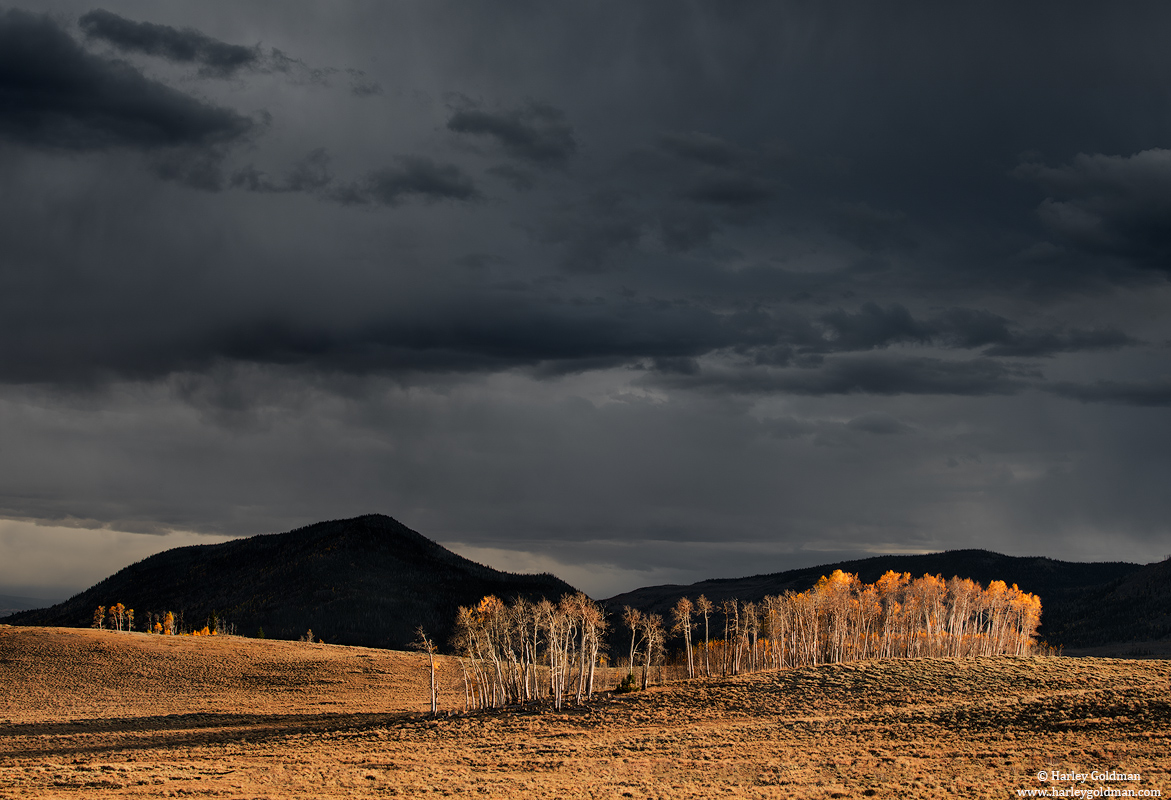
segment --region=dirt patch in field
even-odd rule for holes
[[[161,637],[101,631],[0,627],[0,797],[350,797],[417,796],[659,798],[692,797],[1008,797],[1020,789],[1057,788],[1171,790],[1167,753],[1171,751],[1171,666],[1168,662],[1062,658],[880,661],[677,683],[556,713],[529,708],[428,719],[425,657],[418,654],[236,638]],[[454,662],[441,661],[441,708],[462,710],[463,682]],[[1037,773],[1092,773],[1140,774],[1141,780],[1040,781]]]

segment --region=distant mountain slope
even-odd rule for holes
[[[8,615],[30,609],[42,608],[52,603],[42,599],[0,594],[0,620]]]
[[[369,515],[352,519],[324,522],[285,533],[258,536],[217,544],[177,548],[149,557],[122,570],[71,599],[47,609],[20,612],[4,620],[11,625],[90,626],[95,607],[120,602],[135,610],[139,622],[149,612],[182,611],[186,625],[201,627],[213,612],[237,625],[239,633],[251,636],[262,626],[268,638],[296,638],[309,629],[327,642],[404,649],[420,624],[443,645],[448,639],[458,606],[476,603],[485,595],[555,599],[577,590],[552,575],[516,575],[492,569],[458,556],[387,516]]]
[[[1087,647],[1122,642],[1148,642],[1171,639],[1171,558],[1163,561],[1146,565],[1098,591],[1087,592],[1074,600],[1064,609],[1065,629],[1063,633],[1070,647]]]
[[[926,573],[969,578],[985,584],[998,579],[1040,596],[1043,606],[1040,638],[1069,647],[1160,638],[1171,635],[1171,561],[1144,566],[1122,562],[1094,563],[1065,562],[1041,557],[1013,557],[975,549],[920,555],[889,555],[742,578],[707,580],[687,586],[669,585],[642,588],[602,601],[613,614],[628,605],[646,612],[660,613],[668,621],[670,609],[681,595],[694,599],[702,593],[715,603],[731,597],[756,602],[766,596],[810,589],[820,577],[838,569],[858,575],[869,584],[889,570],[911,573],[915,578]],[[1162,602],[1161,612],[1151,605]]]

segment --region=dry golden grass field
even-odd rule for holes
[[[227,637],[166,637],[92,630],[0,626],[0,798],[107,797],[300,798],[430,796],[598,798],[1015,797],[1019,789],[1072,788],[1171,792],[1171,662],[1064,658],[1014,658],[891,660],[675,683],[557,713],[516,710],[427,718],[426,659],[421,654]],[[1094,770],[1141,774],[1141,781],[1039,782],[1040,770],[1089,773]],[[463,693],[458,667],[443,661],[441,709],[462,709]]]

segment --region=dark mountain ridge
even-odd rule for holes
[[[95,607],[120,602],[136,610],[140,630],[147,612],[182,614],[185,627],[202,627],[214,612],[236,626],[241,634],[254,635],[260,627],[273,638],[297,638],[309,629],[328,642],[403,649],[421,624],[441,645],[447,643],[459,605],[473,605],[486,595],[555,600],[576,589],[554,576],[509,574],[464,559],[385,515],[322,522],[285,533],[261,535],[219,544],[176,548],[135,563],[68,600],[48,608],[18,611],[2,621],[11,624],[89,626]],[[1069,648],[1086,648],[1121,642],[1147,642],[1171,638],[1171,560],[1152,564],[1067,562],[1041,557],[1016,557],[972,549],[920,555],[886,555],[742,578],[712,579],[693,584],[644,587],[601,601],[611,615],[611,635],[618,635],[624,605],[659,614],[670,624],[670,609],[679,597],[705,595],[715,603],[731,598],[756,602],[766,596],[810,589],[820,577],[840,568],[871,584],[887,571],[967,577],[983,584],[999,579],[1039,596],[1043,605],[1040,639]]]
[[[1087,647],[1113,642],[1144,641],[1171,637],[1171,562],[1142,565],[1123,562],[1067,562],[1041,557],[1013,557],[975,548],[920,555],[887,555],[742,578],[712,579],[688,585],[667,585],[646,587],[612,597],[602,602],[611,614],[620,614],[625,605],[650,613],[659,613],[669,622],[670,609],[681,596],[693,599],[702,594],[715,603],[728,599],[757,602],[767,595],[806,591],[815,585],[819,578],[837,569],[858,575],[863,582],[872,583],[888,570],[911,573],[914,578],[926,573],[969,578],[985,585],[999,579],[1040,597],[1043,605],[1040,639],[1066,647]]]
[[[551,574],[523,575],[502,572],[463,558],[385,515],[369,515],[351,519],[322,522],[285,533],[260,535],[223,543],[175,548],[130,565],[79,594],[50,608],[17,612],[3,621],[10,624],[70,626],[90,626],[95,608],[120,602],[135,610],[138,628],[148,612],[182,614],[185,626],[201,628],[213,613],[235,625],[240,634],[255,635],[260,627],[270,638],[298,638],[309,629],[329,643],[406,649],[420,624],[442,645],[448,641],[459,605],[472,605],[486,595],[555,600],[576,589]]]

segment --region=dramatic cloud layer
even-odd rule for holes
[[[7,10],[0,13],[0,137],[20,145],[77,150],[88,150],[115,147],[153,148],[181,146],[204,146],[236,140],[247,133],[251,124],[247,118],[228,109],[216,107],[146,77],[128,65],[89,54],[49,18],[17,10]]]
[[[229,76],[243,68],[256,66],[260,61],[259,49],[224,43],[189,28],[178,30],[169,26],[129,20],[101,9],[84,14],[77,22],[89,38],[104,40],[125,52],[138,52],[179,62],[199,64],[205,73],[223,77]]]
[[[904,15],[863,3],[606,3],[599,7],[470,6],[439,1],[218,9],[197,3],[91,5],[58,0],[0,12],[0,372],[0,518],[21,521],[20,537],[0,541],[0,559],[31,541],[34,522],[108,537],[242,535],[378,510],[506,569],[553,569],[598,595],[656,581],[742,574],[869,553],[979,547],[1065,558],[1161,558],[1169,518],[1171,297],[1171,61],[1164,40],[1171,8],[1140,2],[1125,15],[1089,5],[955,7],[912,3]],[[19,588],[79,583],[38,569]]]
[[[577,150],[572,129],[566,122],[562,112],[545,103],[531,102],[522,108],[495,113],[475,108],[458,109],[448,121],[447,128],[455,132],[490,137],[497,140],[507,155],[543,166],[562,165]]]

